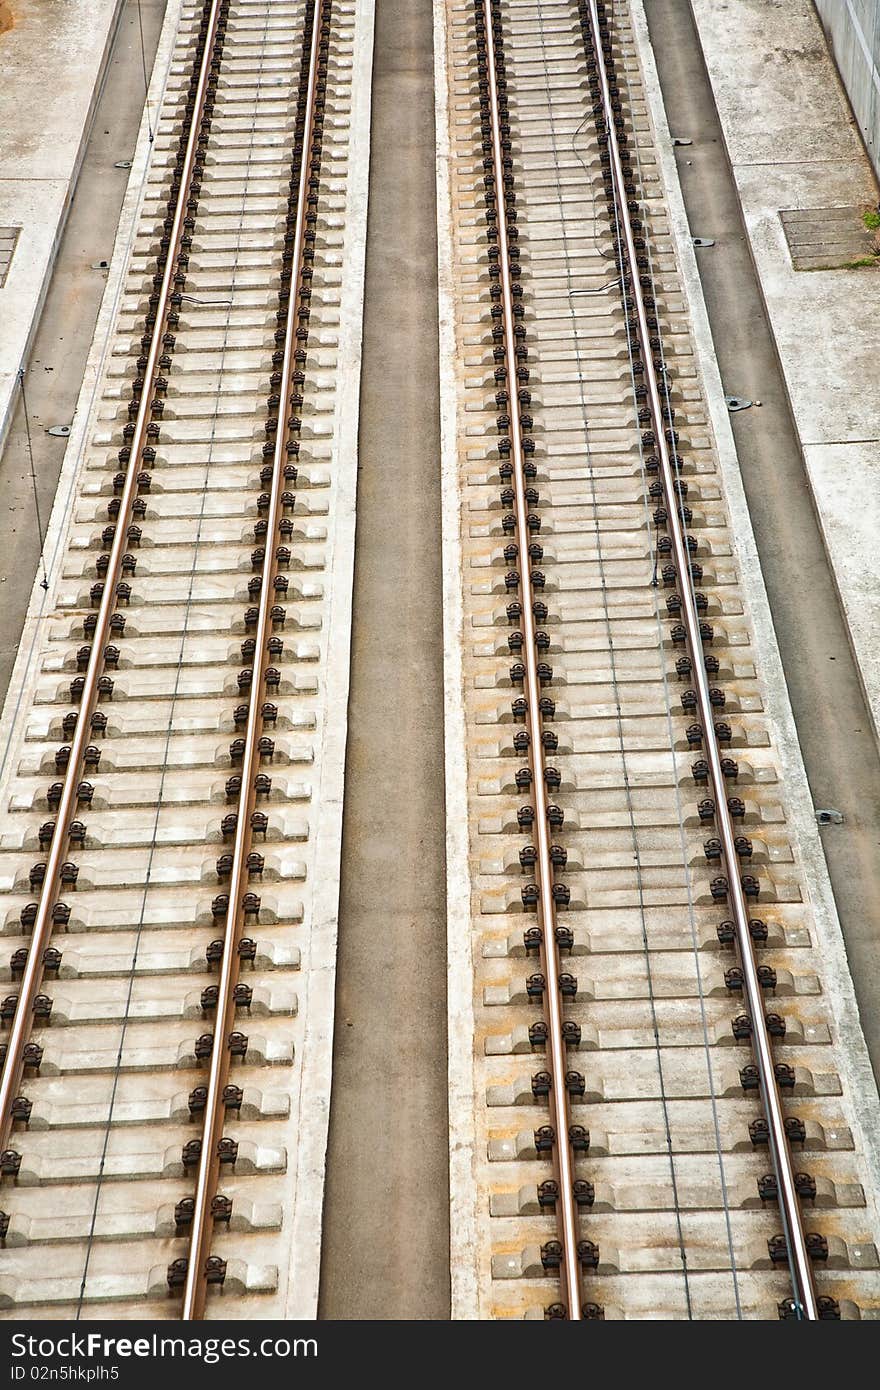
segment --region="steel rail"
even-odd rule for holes
[[[284,477],[284,462],[288,432],[287,423],[295,362],[296,332],[307,210],[321,30],[325,16],[331,11],[331,0],[315,0],[295,227],[277,432],[273,460],[273,475],[267,519],[265,550],[256,632],[253,673],[251,681],[233,855],[207,1095],[182,1312],[183,1320],[197,1320],[203,1317],[207,1287],[205,1267],[212,1228],[211,1206],[219,1173],[218,1147],[224,1117],[223,1094],[229,1067],[228,1037],[235,1017],[234,987],[237,963],[237,947],[243,918],[241,899],[247,873],[246,862],[251,836],[250,819],[255,799],[253,783],[259,757],[258,744],[262,729],[263,680],[267,662],[275,561]]]
[[[637,260],[604,54],[596,0],[588,0],[618,211],[629,271],[629,283],[624,287],[634,298],[654,435],[656,440],[668,510],[668,525],[681,589],[682,609],[715,801],[716,821],[721,837],[746,998],[752,1023],[753,1044],[760,1077],[762,1101],[769,1129],[770,1147],[787,1243],[796,1302],[804,1320],[818,1320],[817,1295],[806,1241],[780,1093],[775,1076],[772,1050],[749,924],[749,911],[742,886],[732,817],[729,810],[700,631],[700,622],[693,592],[689,556],[675,483],[676,477],[665,432],[666,427]]]
[[[563,1245],[562,1279],[566,1311],[571,1320],[582,1320],[580,1265],[578,1251],[578,1222],[574,1191],[574,1163],[570,1140],[570,1106],[565,1081],[567,1062],[559,981],[559,965],[555,933],[556,913],[552,892],[554,873],[551,859],[543,749],[540,683],[537,672],[536,626],[533,612],[522,433],[516,367],[513,303],[509,258],[491,0],[483,0],[499,239],[499,252],[516,521],[519,544],[527,711],[536,828],[539,901],[538,921],[542,931],[542,958],[545,976],[545,1005],[551,1066],[551,1118],[555,1129],[554,1160],[558,1178],[557,1218]]]
[[[6,1058],[0,1082],[0,1149],[6,1149],[12,1122],[11,1108],[21,1083],[23,1071],[23,1050],[30,1028],[33,1005],[43,976],[43,955],[52,933],[51,915],[57,900],[57,879],[69,845],[69,831],[82,770],[83,757],[91,733],[91,718],[97,705],[98,681],[104,670],[104,650],[109,636],[111,616],[116,606],[116,594],[138,475],[143,465],[141,456],[152,406],[152,397],[195,160],[211,65],[213,59],[221,0],[213,0],[207,31],[173,223],[141,393],[113,541],[87,667],[78,718],[72,741],[30,944],[8,1040]]]

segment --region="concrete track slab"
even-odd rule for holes
[[[781,209],[859,205],[872,209],[877,203],[876,181],[810,0],[787,0],[783,6],[739,0],[720,6],[708,0],[692,0],[692,8],[743,212],[751,250],[776,343],[806,463],[806,470],[876,733],[880,732],[880,665],[875,640],[880,612],[872,491],[880,462],[880,407],[872,383],[880,350],[880,266],[805,272],[794,271],[779,214]],[[712,236],[711,226],[693,230]]]

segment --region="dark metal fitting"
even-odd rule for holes
[[[247,1052],[249,1040],[247,1035],[235,1030],[228,1035],[227,1044],[229,1051],[232,1056],[244,1057]]]
[[[543,941],[543,933],[540,927],[533,926],[526,929],[523,934],[524,947],[527,955],[533,954],[539,951]]]
[[[717,876],[710,881],[710,891],[713,901],[720,902],[727,900],[729,889],[729,884],[728,879],[724,876]]]
[[[539,1207],[543,1210],[555,1210],[556,1203],[559,1195],[559,1186],[557,1181],[553,1179],[546,1179],[538,1184],[537,1189],[537,1195]]]
[[[198,1164],[201,1156],[202,1146],[202,1139],[193,1139],[184,1144],[182,1151],[182,1162],[185,1170]]]
[[[595,1189],[593,1183],[580,1179],[576,1179],[573,1183],[573,1194],[576,1204],[580,1208],[590,1208],[594,1205],[595,1199]]]
[[[233,1200],[219,1193],[212,1198],[211,1207],[211,1214],[214,1220],[228,1224],[231,1218],[233,1207]]]
[[[534,823],[535,815],[534,810],[530,805],[526,805],[519,808],[517,812],[517,819],[518,825],[521,830],[529,829]]]
[[[599,1246],[594,1242],[587,1240],[579,1240],[577,1248],[578,1258],[582,1268],[587,1268],[594,1269],[598,1268],[600,1255]]]
[[[557,925],[554,930],[554,939],[559,950],[561,951],[572,952],[574,945],[574,934],[571,928],[561,925]]]
[[[27,1125],[31,1117],[33,1105],[32,1101],[22,1095],[20,1095],[13,1099],[10,1109],[10,1116],[13,1122],[17,1121]]]
[[[544,1047],[546,1043],[548,1035],[548,1028],[546,1023],[542,1020],[534,1023],[530,1025],[528,1032],[530,1047],[535,1048]]]
[[[546,1153],[552,1151],[555,1141],[555,1129],[550,1125],[543,1125],[534,1130],[534,1143],[537,1154]]]
[[[586,1080],[582,1073],[575,1070],[570,1070],[565,1072],[565,1084],[568,1094],[572,1096],[581,1096],[585,1094],[586,1088]]]
[[[561,828],[564,823],[564,812],[561,807],[551,803],[547,808],[547,818],[549,825],[555,829]]]
[[[563,1248],[561,1242],[557,1240],[551,1240],[542,1245],[540,1251],[542,1266],[546,1272],[558,1270],[561,1266],[563,1254]]]
[[[782,1038],[786,1035],[786,1025],[785,1020],[779,1013],[768,1013],[765,1018],[767,1029],[771,1037]]]
[[[226,1164],[234,1165],[237,1160],[239,1147],[238,1142],[230,1137],[223,1137],[218,1142],[216,1148],[217,1157],[221,1165]]]
[[[519,859],[521,867],[523,871],[532,870],[537,862],[537,851],[533,845],[529,845],[522,848],[519,853]]]
[[[534,1074],[531,1079],[531,1086],[533,1097],[537,1099],[545,1096],[549,1094],[552,1087],[552,1077],[550,1073],[546,1071],[541,1071]]]
[[[567,1046],[580,1046],[582,1035],[581,1027],[578,1023],[568,1020],[562,1023],[562,1034],[563,1040]]]
[[[174,1212],[175,1227],[179,1234],[188,1230],[192,1223],[195,1207],[194,1198],[183,1198],[176,1204]],[[172,1267],[169,1265],[169,1274]],[[169,1286],[171,1282],[169,1277]]]

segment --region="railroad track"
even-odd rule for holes
[[[324,683],[334,623],[346,627],[345,583],[354,464],[351,406],[341,400],[339,359],[357,348],[359,208],[348,200],[352,131],[356,6],[346,0],[211,0],[183,6],[101,383],[50,597],[27,652],[2,783],[4,826],[0,863],[7,901],[0,1170],[3,1237],[0,1300],[19,1316],[275,1316],[316,1299],[317,1258],[308,1222],[320,1224],[321,1189],[305,1156],[312,1191],[300,1192],[298,1149],[322,1145],[326,1106],[299,1090],[310,1065],[323,1075],[327,1058],[302,1056],[310,1028],[320,1049],[332,998],[332,918],[339,826],[315,804],[319,787],[331,798],[342,771],[335,710]],[[294,1248],[298,1203],[307,1208],[305,1255]],[[343,594],[339,619],[331,602],[330,565],[341,548],[334,582]],[[344,326],[342,279],[352,299]],[[309,964],[330,972],[312,985]]]
[[[778,1317],[804,1320],[877,1317],[880,1303],[872,1142],[861,1122],[835,926],[812,900],[790,760],[778,743],[779,691],[766,684],[689,317],[630,13],[623,0],[440,0],[449,50],[448,168],[446,409],[454,419],[462,565],[446,575],[461,621],[466,790],[450,807],[470,838],[450,870],[470,883],[471,909],[451,922],[455,958],[474,965],[450,996],[454,1054],[469,1045],[455,1094],[476,1098],[452,1220],[456,1316],[544,1319]],[[0,1304],[9,1318],[314,1316],[317,1296],[345,718],[365,168],[366,0],[211,0],[183,5],[130,245],[117,248],[120,286],[83,442],[53,515],[49,592],[32,605],[3,727],[0,874],[6,897],[0,1131]]]
[[[687,316],[627,5],[561,1],[450,0],[446,7],[449,85],[451,303],[459,368],[452,395],[460,470],[464,711],[474,944],[473,1053],[475,1200],[458,1193],[477,1240],[475,1292],[458,1314],[497,1317],[777,1317],[801,1319],[877,1316],[879,1287],[866,1141],[845,1084],[848,1064],[834,1017],[833,970],[804,878],[760,669]]]

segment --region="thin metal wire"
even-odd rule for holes
[[[20,368],[18,374],[23,410],[31,479],[32,485],[35,511],[39,540],[39,563],[43,576],[40,586],[44,591],[48,591],[49,585],[44,556],[44,533],[40,510],[38,490],[29,418],[29,411],[26,393],[24,368]]]
[[[147,68],[141,0],[137,0],[137,8],[144,84],[145,102],[148,124],[148,139],[151,146],[154,140],[154,129],[149,100],[149,83]]]
[[[161,771],[147,865],[128,980],[125,1006],[104,1133],[75,1320],[81,1318],[103,1184],[106,1162],[130,1016],[130,1010],[145,919],[147,901],[152,884],[152,870],[157,848],[157,832],[164,801],[165,786],[168,774],[168,759],[181,678],[184,670],[183,656],[188,636],[188,619],[190,614],[209,489],[208,485],[223,394],[222,382],[232,316],[230,311],[226,316],[217,375],[217,383],[207,454],[200,492],[201,496],[173,687],[164,744]],[[232,309],[238,271],[237,254],[240,249],[244,228],[244,214],[252,175],[257,104],[255,100],[250,136],[251,144],[246,163],[233,257],[233,271],[230,289],[233,297],[224,303]],[[257,87],[264,72],[271,6],[267,3]]]

